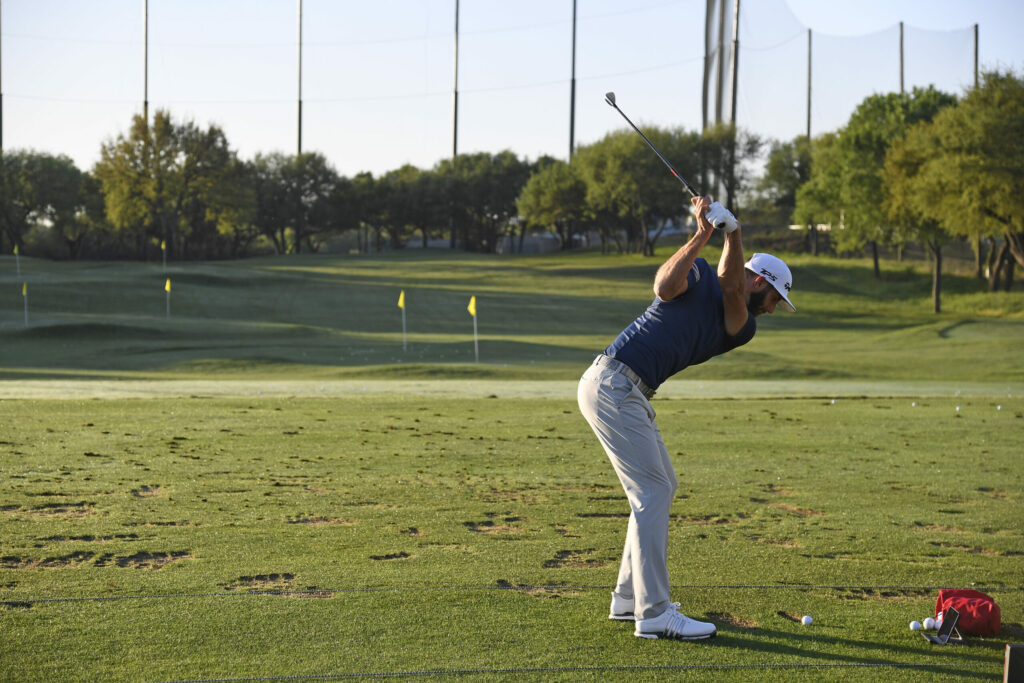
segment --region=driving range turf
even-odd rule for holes
[[[684,613],[717,623],[719,637],[701,644],[636,639],[629,624],[606,619],[629,509],[606,458],[575,406],[575,380],[597,352],[650,301],[650,279],[668,249],[655,258],[597,255],[502,257],[420,252],[371,257],[309,256],[198,264],[56,264],[22,258],[20,279],[10,258],[0,257],[0,473],[0,678],[7,680],[174,680],[395,675],[401,678],[652,680],[680,676],[710,680],[990,679],[1001,674],[1004,642],[1024,642],[1024,527],[1021,456],[1024,451],[1024,295],[981,293],[970,277],[948,276],[943,315],[930,314],[928,274],[907,264],[888,264],[877,282],[867,262],[793,256],[797,313],[765,317],[750,345],[670,379],[653,403],[680,481],[670,529],[669,574]],[[906,626],[931,614],[939,586],[988,588],[1002,608],[1003,634],[961,646],[932,646]],[[465,305],[477,295],[481,363],[473,363],[472,322]],[[403,352],[398,292],[405,289],[409,335]],[[23,326],[22,278],[29,283],[30,326]],[[165,318],[164,280],[172,278],[171,318]]]

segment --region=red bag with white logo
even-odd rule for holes
[[[960,615],[956,628],[965,635],[993,636],[999,634],[1001,622],[1001,612],[999,607],[989,595],[974,590],[964,589],[942,589],[939,593],[936,603],[936,617],[943,614],[949,607],[956,609]]]

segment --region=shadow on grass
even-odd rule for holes
[[[922,655],[921,650],[913,647],[816,634],[801,634],[762,628],[746,629],[721,625],[713,646],[747,651],[760,652],[772,657],[783,655],[823,664],[844,663],[855,665],[911,664],[910,657],[941,657],[950,663],[947,667],[941,664],[919,666],[915,665],[914,669],[941,675],[947,674],[965,661],[987,667],[992,665],[991,656],[971,654],[972,645],[962,646],[937,646],[926,655]],[[991,680],[991,674],[978,672],[966,672],[957,668],[957,675],[961,677]],[[820,650],[822,646],[840,648],[850,651],[864,651],[864,654],[845,654],[838,652]],[[885,659],[887,655],[904,657],[899,660]],[[874,654],[867,651],[879,652]]]

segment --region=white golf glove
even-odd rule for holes
[[[727,234],[735,231],[738,227],[738,223],[734,215],[717,201],[710,204],[705,215],[710,223],[717,229],[721,229]]]

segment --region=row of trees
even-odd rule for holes
[[[816,137],[810,144],[805,137],[773,147],[760,189],[778,204],[791,202],[794,222],[808,226],[813,239],[816,225],[831,224],[834,246],[841,252],[867,248],[873,256],[876,278],[879,274],[878,255],[880,244],[898,249],[912,241],[928,248],[933,260],[933,305],[936,312],[941,310],[943,247],[954,239],[968,238],[974,246],[979,278],[987,269],[990,292],[1012,283],[1014,264],[1024,265],[1024,80],[1011,73],[985,73],[979,86],[968,91],[962,99],[928,88],[904,94],[877,94],[864,99],[841,130]],[[984,245],[991,244],[986,260]]]
[[[621,131],[579,149],[571,165],[547,156],[530,163],[510,152],[463,154],[425,170],[407,165],[377,177],[365,172],[350,178],[339,175],[321,154],[259,154],[251,161],[240,160],[221,129],[174,121],[167,111],[158,111],[150,122],[137,115],[129,131],[103,145],[99,162],[88,172],[80,171],[69,158],[20,150],[0,155],[0,246],[24,246],[30,235],[45,232],[72,259],[84,253],[105,257],[149,258],[164,244],[173,258],[219,258],[244,255],[258,242],[281,253],[318,249],[327,241],[347,234],[360,251],[401,248],[409,240],[444,240],[452,246],[474,251],[494,251],[503,239],[518,238],[519,248],[529,231],[556,233],[565,249],[571,247],[574,234],[596,231],[605,247],[653,253],[655,239],[671,220],[686,215],[679,184],[635,134]],[[729,192],[737,192],[750,182],[750,172],[728,173],[733,157],[744,170],[762,147],[759,139],[721,127],[705,134],[652,128],[649,137],[682,167],[723,179]]]
[[[148,258],[165,243],[173,258],[209,258],[245,255],[258,243],[280,252],[318,250],[326,241],[345,236],[362,251],[400,248],[410,240],[439,240],[472,251],[494,251],[503,240],[522,240],[532,231],[557,234],[563,248],[571,247],[580,233],[598,234],[604,248],[652,254],[659,235],[673,221],[686,216],[686,198],[679,185],[635,132],[623,129],[576,150],[571,164],[545,156],[531,163],[509,152],[464,154],[424,170],[407,165],[377,177],[365,172],[350,178],[339,175],[321,154],[260,154],[250,161],[240,160],[218,126],[202,129],[160,110],[150,122],[136,116],[129,131],[103,145],[100,160],[90,172],[82,172],[66,157],[18,151],[0,155],[0,253],[25,242],[30,233],[43,231],[62,244],[70,259],[86,252],[98,256]],[[831,225],[829,243],[840,252],[868,250],[874,257],[877,276],[879,246],[899,248],[911,241],[926,246],[934,257],[934,309],[940,308],[943,247],[952,239],[969,239],[975,246],[979,276],[987,268],[990,290],[1012,282],[1014,264],[1024,265],[1024,81],[1012,73],[992,72],[960,99],[928,87],[905,94],[876,94],[865,99],[839,131],[770,144],[753,135],[723,126],[701,133],[653,127],[646,132],[656,146],[702,188],[718,187],[744,223],[806,224],[810,251],[816,252],[818,225]],[[767,150],[767,162],[756,178],[753,168]]]

